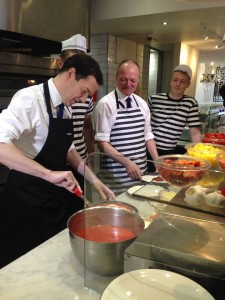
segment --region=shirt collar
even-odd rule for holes
[[[124,94],[121,92],[120,91],[117,86],[116,89],[118,95],[118,99],[124,101],[128,98],[126,97],[131,97],[132,100],[132,94],[128,96]]]
[[[52,78],[48,80],[48,83],[50,95],[53,106],[53,107],[57,107],[59,105],[63,102],[61,97],[53,81],[53,78]]]

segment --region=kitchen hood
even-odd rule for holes
[[[49,56],[52,54],[60,53],[61,49],[61,41],[67,39],[73,35],[79,33],[85,36],[87,40],[87,46],[89,47],[90,20],[89,16],[90,12],[90,0],[31,0],[0,0],[0,52],[12,52],[40,56]]]
[[[60,53],[61,49],[61,42],[54,41],[37,37],[24,34],[16,32],[12,32],[4,30],[0,30],[0,46],[1,52],[6,52],[19,53],[37,56],[49,56],[53,53],[55,54]]]

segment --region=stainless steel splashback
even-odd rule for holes
[[[87,44],[89,44],[89,33],[90,29],[89,26],[90,22],[89,13],[89,0],[21,0],[0,0],[0,31],[7,31],[26,35],[59,42],[68,38],[77,33],[83,34],[87,39]],[[4,40],[13,42],[13,38],[11,37],[4,36]],[[20,39],[15,38],[15,44],[20,42]],[[1,48],[5,45],[1,42]],[[25,36],[24,38],[30,38]]]
[[[27,87],[31,85],[36,84],[42,83],[50,78],[56,75],[57,64],[56,59],[40,57],[36,57],[17,53],[0,53],[0,112],[7,107],[12,97],[19,89]]]

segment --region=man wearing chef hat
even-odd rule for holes
[[[180,64],[174,68],[170,82],[170,91],[167,93],[163,93],[153,94],[148,100],[149,107],[151,112],[151,123],[157,148],[159,155],[175,154],[178,152],[177,143],[186,125],[189,128],[190,136],[193,143],[200,142],[200,136],[201,136],[198,103],[194,98],[187,95],[185,95],[185,90],[191,85],[192,72],[191,68],[185,64]],[[151,168],[149,171],[153,171]]]

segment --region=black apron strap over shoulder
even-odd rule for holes
[[[47,101],[46,100],[47,110],[50,118],[54,118],[53,117],[51,106],[50,95],[48,84],[48,82],[44,82],[43,85],[45,98]]]
[[[43,179],[21,172],[12,169],[9,174],[2,193],[0,215],[0,235],[1,239],[0,256],[0,267],[12,261],[51,237],[66,227],[66,223],[69,216],[74,205],[71,205],[72,201],[76,202],[73,194]],[[66,161],[68,151],[73,141],[73,119],[60,119],[52,117],[50,93],[49,94],[48,82],[43,84],[44,92],[44,98],[49,116],[49,120],[48,133],[44,144],[33,160],[50,170],[62,171],[66,169]],[[67,193],[71,197],[67,200]]]
[[[137,107],[139,107],[139,106],[135,97],[134,96],[133,94],[132,96],[136,103]]]
[[[118,99],[118,95],[116,89],[115,91],[115,95],[117,108],[118,110],[120,106],[125,109],[125,105],[124,107],[123,103],[121,103]]]
[[[117,109],[119,109],[119,105],[120,106],[125,109],[125,107],[123,103],[119,101],[117,92],[115,89],[115,95],[117,107]],[[136,103],[137,107],[139,107],[139,106],[133,94],[132,96],[133,98]]]

